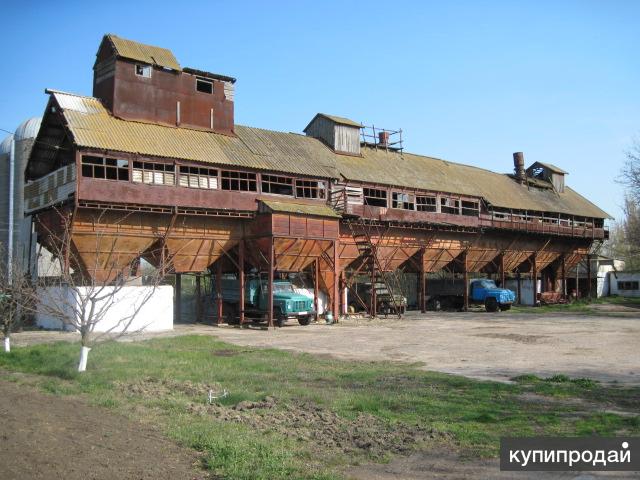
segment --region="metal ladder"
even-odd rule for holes
[[[375,227],[375,233],[379,243],[383,235],[378,225],[368,223],[362,217],[356,220],[349,220],[346,222],[355,241],[359,254],[368,270],[371,274],[375,265],[375,275],[370,275],[372,277],[371,294],[373,296],[377,283],[383,283],[389,295],[398,318],[402,318],[402,312],[401,307],[396,300],[396,294],[403,295],[402,288],[402,284],[397,270],[391,271],[385,271],[378,256],[375,251],[377,247],[372,240],[371,229]],[[356,230],[356,226],[360,227],[361,233]],[[361,299],[360,302],[364,304]],[[374,313],[370,311],[369,314]]]

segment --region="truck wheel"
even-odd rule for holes
[[[501,304],[500,306],[500,310],[502,311],[506,311],[510,309],[511,308],[511,304]]]
[[[493,297],[487,297],[485,301],[485,308],[487,312],[496,312],[498,309],[498,304],[497,300]]]
[[[299,317],[298,320],[299,324],[303,326],[308,326],[311,322],[311,316],[309,315],[307,316]]]

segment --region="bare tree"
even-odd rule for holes
[[[625,261],[627,269],[636,269],[640,268],[640,144],[637,140],[626,153],[627,159],[617,181],[626,187],[626,194],[623,207],[624,217],[619,224],[618,238],[616,240],[616,251]]]
[[[630,149],[626,153],[627,158],[620,175],[618,181],[626,187],[629,198],[636,206],[640,205],[640,141],[635,141]]]
[[[96,211],[92,219],[94,229],[89,235],[85,234],[84,254],[79,253],[73,241],[72,220],[71,212],[58,212],[60,221],[54,223],[59,226],[55,229],[41,221],[38,226],[40,240],[50,252],[53,260],[48,267],[54,272],[39,272],[38,285],[38,315],[58,322],[63,328],[80,332],[81,348],[78,371],[85,371],[90,350],[101,342],[115,339],[125,334],[144,330],[155,319],[139,317],[144,307],[152,298],[171,270],[171,260],[160,235],[151,247],[139,252],[123,251],[121,234],[118,227],[131,213],[126,213],[115,219],[112,211]],[[154,268],[140,268],[144,256],[152,261]]]
[[[22,263],[15,258],[13,262],[0,265],[0,306],[1,324],[4,341],[4,352],[9,353],[11,349],[11,334],[21,327],[24,318],[28,315],[33,312],[36,297],[34,285],[29,276]],[[2,259],[6,259],[6,255],[2,255]]]

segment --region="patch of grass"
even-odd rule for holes
[[[186,336],[136,343],[109,343],[91,351],[87,372],[78,375],[75,371],[79,350],[78,344],[62,343],[15,349],[12,354],[0,356],[0,368],[35,375],[40,388],[58,395],[83,395],[91,402],[163,428],[170,437],[203,453],[204,465],[217,476],[231,479],[266,478],[338,479],[340,465],[370,460],[363,454],[318,450],[311,439],[299,437],[295,426],[286,434],[252,428],[248,425],[196,412],[194,407],[206,408],[208,386],[215,385],[228,390],[230,395],[218,403],[229,407],[243,401],[262,401],[267,396],[274,396],[280,405],[316,404],[346,419],[356,419],[360,415],[371,415],[391,426],[415,426],[438,434],[433,441],[452,446],[468,455],[496,456],[501,436],[556,435],[591,435],[640,434],[640,421],[634,417],[591,411],[578,401],[563,402],[567,399],[582,399],[632,411],[640,411],[640,388],[601,385],[590,379],[573,379],[561,374],[544,379],[531,374],[514,377],[514,384],[476,381],[462,377],[423,371],[418,366],[383,362],[351,362],[277,350],[236,347],[207,336]],[[555,399],[556,403],[526,400],[526,394],[535,394],[538,399]],[[379,456],[375,461],[386,461],[389,457]]]

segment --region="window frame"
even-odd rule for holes
[[[324,181],[301,178],[296,178],[294,182],[295,198],[299,198],[315,200],[326,200],[326,185]],[[305,195],[306,192],[312,193],[316,191],[316,195]]]
[[[260,179],[260,183],[261,193],[272,195],[277,195],[291,197],[295,197],[295,185],[294,178],[289,176],[273,174],[261,174]],[[272,186],[289,187],[291,193],[281,193],[270,191]]]
[[[141,64],[138,63],[134,64],[134,72],[136,76],[144,78],[152,78],[152,71],[153,69],[151,65]],[[138,68],[140,68],[142,72],[143,73],[138,73]],[[145,72],[148,72],[148,75],[145,74]]]
[[[184,188],[188,188],[206,190],[215,190],[219,189],[219,169],[206,167],[189,165],[178,165],[177,182],[177,186]],[[202,186],[202,180],[206,181],[207,186]],[[186,185],[181,184],[184,177],[186,180]],[[192,180],[195,179],[195,185],[194,187]],[[214,185],[212,187],[212,180],[215,180]]]
[[[129,181],[131,176],[130,169],[129,167],[131,162],[129,160],[88,154],[82,154],[80,161],[80,175],[84,178],[91,178],[99,180],[118,181]],[[115,172],[115,178],[108,178],[108,172]],[[87,161],[90,159],[100,160],[100,163]],[[102,172],[101,176],[96,176],[96,172],[101,170]],[[85,172],[89,170],[93,173],[90,175],[86,175]]]
[[[392,191],[391,198],[391,208],[396,209],[411,211],[415,211],[415,206],[416,202],[415,197],[417,195],[399,191]],[[407,208],[410,204],[411,208]],[[401,204],[403,206],[397,206]],[[402,197],[402,200],[399,198]]]
[[[132,183],[154,186],[176,186],[176,165],[172,163],[166,163],[141,160],[136,160],[132,162],[131,179]],[[141,174],[141,180],[136,180],[135,177],[137,173]],[[166,180],[172,176],[174,182],[170,183]],[[159,176],[163,179],[161,183],[156,181]],[[151,181],[147,181],[148,175],[151,174]]]
[[[206,79],[198,77],[196,77],[195,88],[197,92],[209,95],[212,95],[214,92],[214,85],[213,81]],[[205,91],[198,88],[200,84],[210,85],[210,91]]]
[[[382,208],[388,208],[389,202],[388,194],[388,190],[370,187],[363,187],[363,204],[368,206],[372,206]],[[367,200],[380,201],[384,201],[384,205],[378,205],[374,203],[371,203]],[[381,195],[375,195],[377,194],[383,194]]]
[[[433,213],[437,213],[438,202],[437,201],[437,195],[417,194],[415,197],[415,205],[416,211],[422,212]],[[431,206],[428,202],[420,203],[419,200],[433,200],[433,204]],[[419,208],[422,207],[432,207],[432,209],[428,208]]]
[[[220,179],[219,188],[220,190],[229,191],[254,193],[258,193],[258,177],[257,173],[253,172],[230,170],[220,170]],[[239,188],[242,183],[246,183],[247,187],[251,186],[253,184],[253,189],[249,188],[245,189]],[[238,188],[231,188],[232,183],[237,183]],[[227,175],[236,175],[236,177],[232,177]],[[225,188],[225,183],[227,183],[227,188]]]

